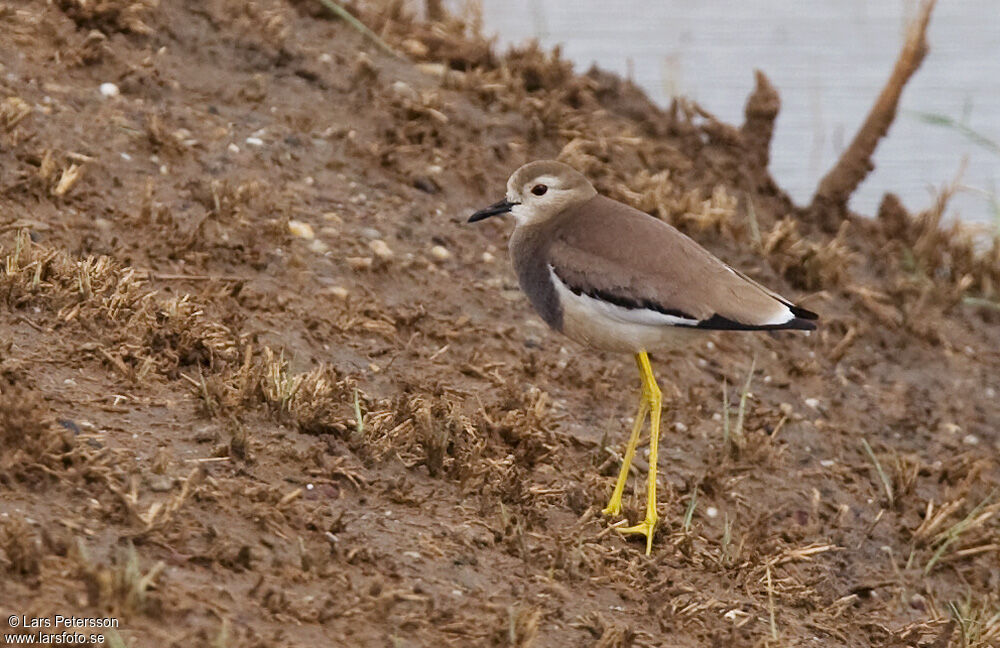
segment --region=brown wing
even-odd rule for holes
[[[644,308],[696,322],[692,326],[717,329],[811,329],[816,327],[806,320],[817,318],[815,314],[800,308],[731,268],[675,228],[638,210],[602,196],[598,196],[560,215],[548,253],[548,261],[556,275],[572,290],[628,308]]]

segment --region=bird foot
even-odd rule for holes
[[[648,518],[641,523],[630,527],[616,528],[616,531],[623,535],[640,534],[646,537],[646,556],[651,554],[652,541],[654,536],[657,519],[655,518]]]
[[[602,515],[612,517],[620,515],[622,508],[621,498],[616,499],[612,498],[608,505],[602,510]]]

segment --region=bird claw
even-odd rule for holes
[[[622,527],[616,528],[616,531],[623,535],[640,534],[646,537],[646,556],[651,554],[652,541],[655,531],[657,520],[654,518],[645,520],[641,523],[630,527]]]

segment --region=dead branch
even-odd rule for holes
[[[753,158],[753,163],[762,168],[766,168],[769,163],[769,150],[776,119],[780,109],[780,98],[777,91],[762,71],[755,70],[756,86],[752,94],[748,97],[745,109],[745,121],[741,128],[741,133],[749,153]]]
[[[926,37],[926,31],[936,0],[926,0],[922,5],[916,18],[909,28],[908,34],[890,77],[854,138],[834,166],[821,180],[809,209],[812,214],[827,231],[834,231],[851,195],[872,169],[874,165],[871,158],[880,140],[885,136],[895,117],[900,96],[907,82],[920,66],[929,49]]]
[[[442,0],[426,0],[425,7],[426,5],[426,17],[428,21],[439,22],[443,20],[445,16],[445,13]]]

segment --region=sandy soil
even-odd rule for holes
[[[107,641],[126,646],[1000,646],[1000,310],[1000,247],[939,226],[945,201],[913,214],[889,196],[875,219],[841,213],[837,228],[792,204],[767,174],[767,149],[779,97],[762,76],[742,127],[722,124],[690,101],[660,111],[629,83],[597,71],[580,75],[556,55],[529,48],[501,55],[457,18],[426,24],[391,5],[348,7],[401,55],[394,58],[315,3],[278,0],[185,2],[56,0],[0,3],[0,508],[0,613],[116,617],[122,625]],[[507,223],[464,224],[470,211],[498,199],[509,172],[529,159],[558,156],[586,172],[604,192],[672,222],[731,263],[822,315],[816,335],[716,334],[687,353],[654,358],[668,400],[661,462],[660,529],[650,558],[601,518],[630,420],[637,381],[631,359],[584,350],[544,328],[518,290],[505,256]],[[642,517],[643,457],[627,491],[625,518]]]

